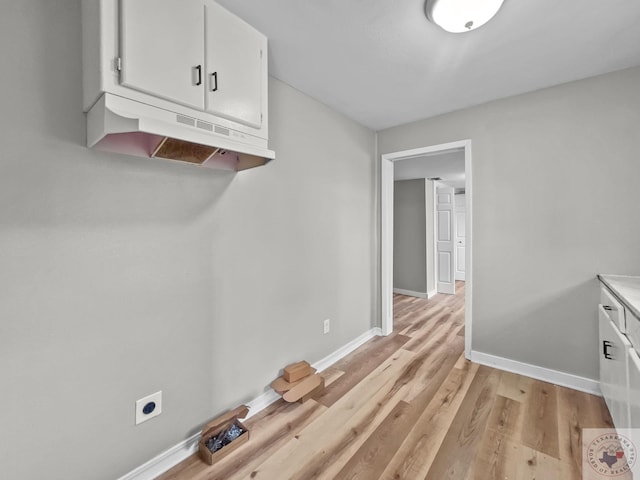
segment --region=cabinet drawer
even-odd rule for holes
[[[636,351],[640,351],[640,319],[633,314],[627,311],[626,318],[626,335]]]
[[[624,307],[613,295],[605,285],[601,285],[600,303],[608,316],[611,320],[618,328],[622,333],[626,333],[626,316]]]

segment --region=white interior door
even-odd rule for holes
[[[455,267],[454,234],[454,190],[452,187],[438,186],[436,192],[436,239],[437,267],[437,291],[440,293],[451,294],[455,294],[455,279],[454,275]]]
[[[180,103],[187,106],[202,109],[204,104],[204,6],[201,0],[121,0],[121,53],[122,61],[121,84],[134,89]]]
[[[464,193],[459,195],[455,195],[455,280],[465,281],[466,248],[466,214],[465,197]]]

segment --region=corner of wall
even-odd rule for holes
[[[372,309],[373,316],[372,327],[382,329],[382,287],[381,278],[382,274],[381,269],[381,234],[382,236],[381,221],[381,163],[379,151],[379,146],[378,131],[374,131],[374,143],[373,148],[374,156],[373,160],[374,164],[374,184],[373,188],[374,196],[374,233],[373,237],[374,241],[373,252],[374,252],[373,269],[375,273],[374,290],[373,294],[374,302]]]

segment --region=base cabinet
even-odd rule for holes
[[[630,427],[629,396],[629,357],[631,345],[627,338],[618,330],[604,308],[600,304],[599,309],[599,339],[600,388],[608,407],[616,429],[625,429]]]
[[[630,349],[628,357],[629,371],[629,407],[631,434],[632,438],[631,439],[636,447],[640,449],[640,357],[634,349]]]

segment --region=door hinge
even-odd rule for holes
[[[260,122],[262,125],[263,121],[263,115],[261,112],[260,117]]]
[[[121,72],[122,70],[122,61],[121,57],[117,57],[115,60],[115,67],[118,72]]]
[[[260,53],[260,58],[264,57],[263,56],[263,51],[261,48]]]

